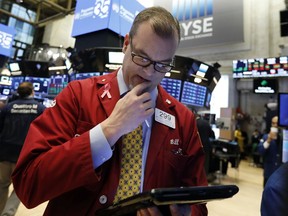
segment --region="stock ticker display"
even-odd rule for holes
[[[281,77],[288,76],[288,58],[287,56],[283,56],[281,57],[265,58],[247,59],[237,60],[233,60],[233,78],[245,78],[266,77]]]

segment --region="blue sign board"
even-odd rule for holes
[[[0,25],[0,54],[6,56],[10,57],[12,44],[13,43],[13,39],[16,32],[14,29],[14,28],[1,24]]]
[[[105,29],[109,29],[120,35],[125,36],[129,31],[131,27],[133,21],[135,17],[145,7],[135,0],[131,1],[132,0],[78,0],[76,6],[72,34],[73,37]]]

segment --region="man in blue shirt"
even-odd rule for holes
[[[9,103],[1,109],[0,116],[0,211],[1,215],[10,216],[15,215],[17,209],[20,203],[20,202],[14,191],[12,193],[8,199],[8,193],[11,182],[11,175],[15,167],[17,161],[29,128],[31,122],[39,116],[44,110],[45,106],[33,99],[34,91],[33,84],[29,82],[23,82],[18,87],[17,91],[19,98]]]
[[[271,175],[265,186],[262,197],[261,206],[261,216],[270,216],[272,215],[283,216],[287,215],[288,209],[288,204],[287,206],[288,200],[288,162],[286,162]]]
[[[281,159],[282,146],[281,143],[281,138],[278,132],[278,116],[274,116],[272,119],[270,132],[268,134],[264,134],[262,139],[260,141],[258,148],[259,153],[263,156],[264,179],[264,183],[263,185],[264,187],[268,179],[277,168],[282,164]]]

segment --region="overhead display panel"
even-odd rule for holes
[[[288,57],[286,56],[281,56],[283,57],[260,58],[253,59],[249,59],[233,60],[233,78],[248,78],[269,77],[283,77],[288,76]]]
[[[11,27],[1,24],[0,25],[0,54],[6,56],[10,57],[12,44],[13,42],[14,37],[16,33],[15,29]]]
[[[120,35],[125,36],[129,31],[132,25],[133,20],[138,13],[144,9],[144,8],[138,1],[134,0],[133,1],[129,0],[87,0],[83,1],[77,1],[72,32],[72,36],[74,37],[85,34],[105,29],[109,29]]]

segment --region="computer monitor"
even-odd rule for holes
[[[89,72],[85,73],[77,73],[76,76],[76,80],[80,80],[88,78],[94,76],[99,76],[102,74],[99,72]]]
[[[123,62],[124,57],[124,53],[120,50],[118,51],[108,51],[108,62],[114,64],[122,64]]]
[[[20,67],[18,62],[11,62],[13,63],[9,63],[8,66],[10,71],[13,72],[20,71]]]
[[[13,75],[12,80],[12,85],[11,86],[12,90],[17,90],[20,84],[20,83],[24,82],[24,77],[22,76],[16,76],[14,77]]]
[[[4,85],[11,86],[12,82],[11,80],[11,76],[4,75],[0,75],[0,85]]]
[[[50,78],[50,82],[48,92],[49,95],[56,95],[62,91],[68,84],[69,80],[68,75],[64,74],[62,75],[52,75]]]
[[[207,108],[210,108],[210,104],[212,95],[212,93],[207,87],[205,102],[204,106]]]
[[[278,93],[278,124],[280,127],[284,127],[284,128],[288,129],[288,108],[287,110],[288,104],[288,93],[280,92],[282,93]]]
[[[7,96],[11,94],[11,90],[10,87],[6,86],[2,86],[1,85],[0,90],[1,95],[6,95]]]
[[[191,106],[204,107],[206,96],[207,87],[196,84],[188,81],[184,81],[183,86],[183,88],[181,96],[181,102],[186,105],[189,106]]]
[[[175,98],[180,101],[181,89],[182,85],[182,81],[177,79],[170,78],[164,77],[166,78],[163,78],[160,84],[169,94]]]
[[[41,100],[44,96],[48,94],[48,89],[50,82],[50,78],[38,77],[25,77],[25,81],[30,82],[33,84],[34,88],[35,95],[33,96],[36,98],[40,98]]]

